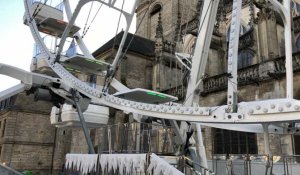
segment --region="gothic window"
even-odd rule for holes
[[[156,4],[152,9],[150,13],[151,17],[152,16],[156,14],[161,11],[162,8],[160,4]]]
[[[254,57],[253,53],[247,50],[243,50],[239,52],[238,57],[238,69],[245,67],[246,67],[252,64],[253,58]]]
[[[300,155],[300,136],[298,135],[294,135],[294,154],[296,155]],[[296,157],[297,162],[299,163],[300,161],[300,157]]]
[[[299,35],[296,41],[297,52],[298,51],[300,51],[300,37]]]
[[[258,150],[257,147],[256,134],[252,133],[243,132],[227,130],[223,129],[213,129],[215,130],[214,143],[214,154],[257,154]]]
[[[5,133],[6,122],[6,118],[3,122],[3,126],[1,128],[1,137],[3,137]]]

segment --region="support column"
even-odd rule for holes
[[[240,23],[240,16],[242,4],[242,0],[236,0],[238,1],[233,1],[232,22],[231,21],[230,34],[229,42],[228,55],[228,93],[227,97],[228,113],[233,113],[237,112],[237,83],[238,85],[237,79],[237,75],[238,47],[239,43]]]
[[[292,56],[292,43],[291,24],[291,14],[290,7],[291,1],[289,0],[284,0],[283,3],[284,11],[285,9],[286,13],[284,16],[285,19],[283,19],[284,23],[284,28],[285,46],[286,64],[285,63],[286,69],[286,98],[293,98],[293,75]]]
[[[192,60],[192,66],[189,83],[188,84],[185,102],[184,105],[187,106],[192,106],[199,102],[199,95],[194,92],[198,87],[199,83],[203,77],[205,70],[207,62],[209,49],[211,42],[213,30],[216,18],[217,11],[219,3],[219,0],[215,0],[213,1],[204,1],[202,13],[200,19],[200,23],[197,40],[196,42],[194,54]],[[199,130],[198,135],[198,142],[200,145],[198,148],[198,155],[201,160],[200,162],[203,167],[207,168],[207,160],[205,150],[203,143],[201,128],[200,124],[197,124],[197,130]],[[183,134],[185,134],[181,131],[187,130],[188,126],[187,126],[186,122],[181,122],[180,131]]]
[[[261,124],[263,125],[264,135],[264,150],[266,155],[270,155],[270,149],[269,136],[269,132],[268,130],[269,124]]]
[[[140,153],[141,137],[140,129],[141,127],[141,121],[142,115],[138,114],[133,114],[133,118],[137,121],[136,126],[136,153]]]
[[[83,130],[86,140],[87,143],[89,148],[89,153],[91,154],[95,154],[95,151],[90,137],[88,129],[85,122],[83,114],[81,108],[79,104],[78,94],[77,94],[76,90],[72,89],[71,90],[72,97],[76,107],[78,114],[81,125],[83,129]]]
[[[268,129],[269,125],[268,123],[264,124],[261,125],[263,125],[264,135],[264,141],[265,153],[267,157],[266,167],[265,174],[268,175],[269,175],[271,170],[272,170],[271,166],[272,156],[270,152],[269,134],[269,133]]]
[[[197,134],[198,144],[197,148],[200,156],[200,163],[203,167],[208,168],[208,166],[206,158],[206,152],[205,147],[203,143],[203,139],[202,135],[201,126],[199,123],[194,124],[196,125]]]

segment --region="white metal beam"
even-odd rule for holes
[[[18,94],[22,92],[26,89],[26,86],[25,85],[21,83],[21,84],[16,85],[10,88],[0,92],[0,101],[4,100]]]
[[[233,1],[231,26],[230,27],[230,36],[229,40],[228,57],[228,86],[227,103],[228,107],[227,111],[231,113],[236,112],[237,108],[237,83],[238,85],[237,78],[237,73],[238,51],[240,24],[240,16],[242,4],[242,0],[236,0],[234,1]]]
[[[292,99],[293,97],[293,75],[292,56],[292,41],[291,22],[291,9],[290,5],[291,1],[289,0],[283,0],[283,4],[281,4],[276,0],[269,0],[282,17],[284,25],[284,29],[285,47],[285,53],[286,59],[285,63],[286,71],[286,98],[288,98]]]

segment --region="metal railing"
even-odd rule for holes
[[[184,170],[185,174],[194,175],[215,175],[215,173],[211,170],[207,168],[204,167],[198,163],[187,157],[184,156],[182,157],[184,161]]]
[[[52,1],[46,1],[46,4],[45,5],[52,7],[58,10],[63,11],[64,7],[64,5],[63,1],[59,1],[57,5],[52,5]],[[45,2],[45,0],[33,0],[31,1],[32,5],[34,3],[39,3],[44,4]]]
[[[300,155],[295,155],[291,156],[285,155],[276,156],[260,155],[252,155],[215,155],[211,161],[209,161],[209,167],[218,175],[258,175],[290,175],[299,174],[300,170]]]
[[[157,154],[172,155],[175,153],[174,143],[174,139],[175,133],[172,127],[163,126],[158,124],[144,123],[123,123],[125,124],[120,124],[105,126],[99,129],[100,137],[98,138],[100,142],[98,146],[98,152],[101,153],[147,153],[151,152]]]

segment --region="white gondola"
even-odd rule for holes
[[[54,106],[52,109],[50,119],[51,124],[56,126],[59,127],[67,127],[65,126],[74,127],[81,127],[81,126],[77,111],[72,105],[64,104],[61,109],[61,113],[60,114],[60,109]],[[95,128],[99,127],[108,123],[109,115],[109,108],[107,107],[96,105],[90,104],[87,109],[83,114],[87,127],[91,128]]]
[[[33,0],[31,5],[29,8],[34,12],[36,12],[36,15],[32,17],[34,18],[37,24],[37,27],[40,32],[54,36],[61,37],[68,23],[63,20],[63,15],[64,17],[63,10],[63,3],[61,3],[55,6],[51,6],[38,1]],[[79,26],[73,25],[69,33],[69,37],[72,37],[76,32],[80,30]],[[29,21],[27,19],[25,14],[24,16],[23,21],[27,26]]]
[[[110,64],[100,60],[92,59],[87,58],[82,55],[75,54],[74,56],[68,57],[62,56],[61,59],[61,64],[66,67],[84,72],[94,73],[96,74],[103,71],[103,70],[107,70]]]
[[[114,96],[124,99],[133,101],[138,102],[153,104],[161,104],[176,101],[178,100],[178,98],[170,95],[146,89],[138,88],[134,88],[136,89],[131,89],[124,91],[115,93]]]

